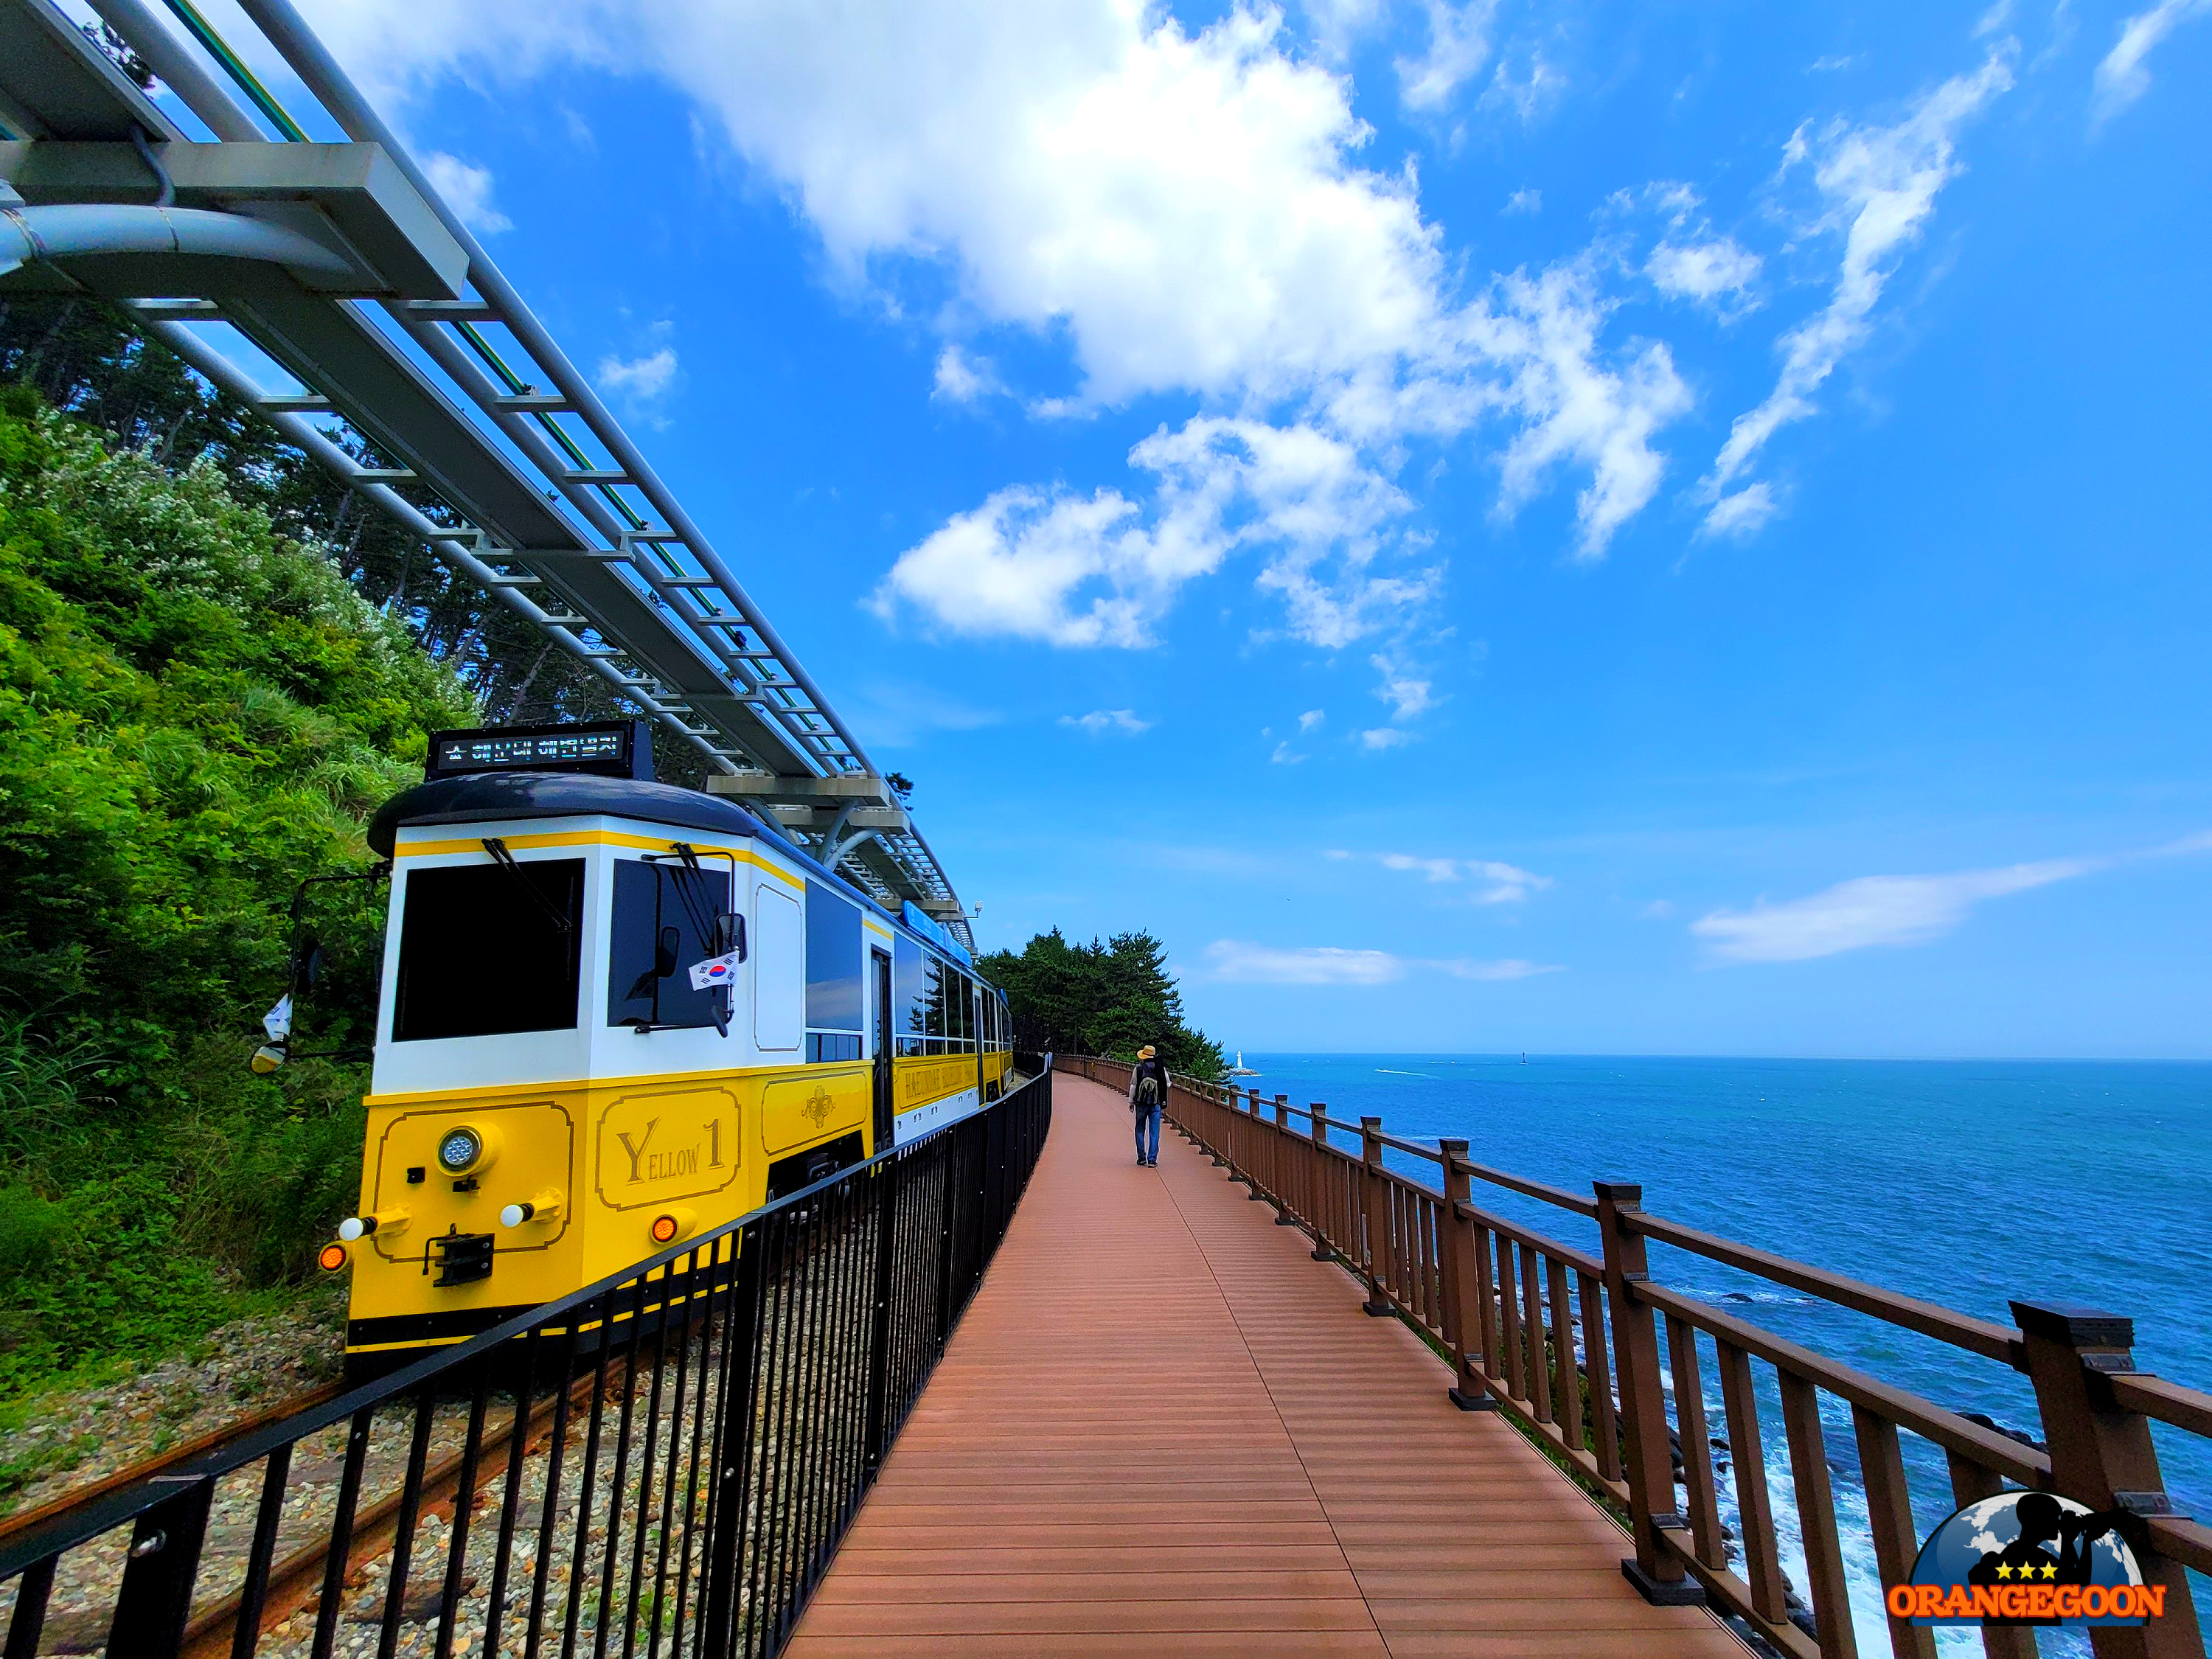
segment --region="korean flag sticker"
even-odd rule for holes
[[[690,966],[688,972],[693,990],[702,991],[733,983],[736,965],[743,959],[737,952],[709,958]]]

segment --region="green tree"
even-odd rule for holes
[[[1185,1023],[1179,988],[1164,967],[1165,947],[1146,931],[1117,933],[1104,942],[1071,945],[1057,928],[1032,937],[1020,952],[1000,951],[980,959],[979,970],[1007,994],[1018,1047],[1128,1059],[1144,1044],[1154,1045],[1175,1072],[1209,1079],[1219,1076],[1225,1063],[1218,1045]]]

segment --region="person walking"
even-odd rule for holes
[[[1131,1072],[1127,1097],[1134,1116],[1136,1162],[1139,1167],[1156,1167],[1162,1115],[1169,1089],[1169,1075],[1165,1064],[1157,1058],[1155,1047],[1147,1044],[1139,1049],[1137,1062]]]

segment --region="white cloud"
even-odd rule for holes
[[[1474,896],[1477,903],[1516,902],[1553,885],[1553,879],[1498,860],[1427,856],[1398,853],[1385,853],[1371,855],[1382,867],[1397,872],[1419,873],[1433,884],[1470,882],[1480,889]],[[1345,859],[1360,856],[1347,852],[1332,850],[1329,857]]]
[[[1905,250],[1920,239],[1941,189],[1960,170],[1954,152],[1960,128],[2013,84],[2011,43],[2006,41],[1972,73],[1954,76],[1922,98],[1897,124],[1886,127],[1832,125],[1815,137],[1802,127],[1785,148],[1785,168],[1813,159],[1814,181],[1826,204],[1820,227],[1844,230],[1844,253],[1837,284],[1826,307],[1782,337],[1783,368],[1775,387],[1761,405],[1737,417],[1702,489],[1710,507],[1705,527],[1709,533],[1741,533],[1772,512],[1772,498],[1747,505],[1730,489],[1778,428],[1817,412],[1814,395],[1847,354],[1868,337],[1871,314]]]
[[[1110,734],[1133,736],[1151,729],[1154,722],[1139,719],[1132,710],[1125,709],[1095,710],[1080,716],[1063,715],[1058,720],[1060,725],[1081,730],[1094,738]]]
[[[1434,965],[1459,978],[1484,981],[1510,981],[1565,970],[1562,964],[1543,964],[1520,958],[1487,960],[1462,959],[1441,962]]]
[[[1701,525],[1701,532],[1711,537],[1745,539],[1757,533],[1780,509],[1770,483],[1759,480],[1733,493],[1722,495],[1710,507]]]
[[[1203,416],[1171,433],[1164,426],[1132,448],[1130,461],[1155,478],[1150,514],[1114,489],[1087,497],[1019,488],[1000,491],[900,556],[877,593],[876,609],[888,618],[906,604],[951,632],[1025,637],[1065,646],[1141,646],[1151,641],[1150,626],[1186,582],[1214,571],[1237,549],[1265,550],[1259,585],[1282,596],[1294,635],[1327,648],[1342,646],[1421,601],[1429,591],[1427,573],[1383,574],[1370,567],[1392,540],[1392,521],[1408,505],[1398,488],[1367,465],[1352,446],[1310,426],[1277,427],[1249,419]]]
[[[1384,867],[1402,872],[1420,872],[1431,882],[1447,882],[1457,879],[1458,872],[1457,860],[1447,858],[1425,858],[1404,854],[1385,854],[1377,855],[1377,860]]]
[[[1849,880],[1803,898],[1772,904],[1762,902],[1748,911],[1716,910],[1691,924],[1691,933],[1712,942],[1714,954],[1729,960],[1778,962],[1811,959],[1874,945],[1921,944],[1950,933],[1980,901],[2030,890],[2102,868],[2106,860],[2075,859],[2027,863],[1994,869],[1926,876],[1874,876]]]
[[[1270,757],[1272,763],[1278,764],[1301,764],[1308,757],[1304,754],[1292,751],[1288,739],[1279,741]]]
[[[477,0],[448,29],[397,31],[373,0],[309,0],[317,27],[379,95],[406,100],[448,74],[507,82],[568,62],[665,78],[803,213],[844,281],[893,286],[917,270],[953,289],[945,326],[1014,325],[1066,348],[1075,380],[1066,395],[1031,395],[1036,411],[1086,412],[1167,393],[1234,410],[1243,451],[1272,427],[1284,448],[1340,444],[1365,496],[1394,520],[1412,508],[1394,483],[1412,439],[1495,445],[1509,514],[1571,470],[1590,475],[1577,501],[1577,546],[1592,556],[1650,499],[1664,465],[1652,439],[1690,400],[1663,346],[1603,339],[1611,311],[1584,260],[1486,282],[1446,258],[1441,228],[1423,216],[1413,172],[1362,164],[1371,132],[1353,112],[1350,82],[1290,49],[1277,10],[1238,4],[1198,29],[1136,0],[1042,0],[1017,9],[959,0],[858,13],[792,0]],[[1068,643],[1138,642],[1183,579],[1127,538],[1169,539],[1198,495],[1191,468],[1223,471],[1221,422],[1208,416],[1131,453],[1139,481],[1088,495],[1040,487],[1003,489],[943,527],[959,545],[979,546],[978,526],[1038,519],[1061,500],[1091,503],[1116,541],[1090,557],[1091,588],[1070,597],[1047,574],[1009,580],[1033,599],[1000,629],[987,616],[964,632],[1014,631]],[[1185,563],[1203,573],[1228,546],[1268,546],[1261,583],[1287,607],[1292,633],[1328,646],[1374,629],[1426,597],[1427,573],[1369,574],[1384,526],[1365,510],[1299,532],[1199,522]],[[1437,3],[1417,86],[1440,88],[1479,68],[1487,5]],[[1518,56],[1484,94],[1522,106],[1558,84],[1556,72]],[[957,352],[939,359],[938,394],[953,400],[981,389],[982,368]],[[1355,31],[1378,11],[1363,0],[1324,0],[1316,31]],[[1245,455],[1222,489],[1267,518],[1256,456]],[[1000,559],[1067,552],[1063,535],[988,546]],[[1100,598],[1125,614],[1115,626],[1078,625]],[[1112,574],[1142,567],[1142,580],[1117,587]],[[1216,453],[1176,462],[1176,447]]]
[[[1413,734],[1401,728],[1388,726],[1363,730],[1358,735],[1361,744],[1370,751],[1381,751],[1408,744],[1416,740]]]
[[[1615,370],[1604,366],[1597,339],[1613,303],[1600,295],[1589,266],[1575,262],[1551,267],[1533,277],[1518,271],[1498,285],[1504,306],[1470,320],[1470,330],[1489,356],[1508,367],[1509,379],[1498,395],[1522,422],[1504,451],[1502,505],[1509,514],[1534,497],[1554,465],[1571,460],[1589,468],[1592,480],[1577,497],[1577,556],[1587,560],[1601,556],[1615,532],[1652,499],[1666,465],[1651,442],[1660,427],[1689,410],[1692,398],[1664,343],[1645,343]]]
[[[1223,939],[1208,945],[1206,954],[1212,978],[1230,981],[1279,984],[1384,984],[1404,976],[1407,963],[1401,958],[1382,951],[1318,947],[1273,948]]]
[[[1325,711],[1318,708],[1301,713],[1298,723],[1299,734],[1303,735],[1322,723],[1325,718]]]
[[[948,343],[943,347],[936,362],[933,396],[958,404],[972,403],[1004,390],[989,361],[968,356],[957,343]]]
[[[679,363],[674,349],[664,346],[631,360],[624,360],[611,354],[600,359],[596,377],[605,388],[622,398],[638,404],[651,403],[666,395],[674,387]]]
[[[869,603],[888,620],[902,599],[921,610],[945,630],[957,634],[1012,635],[1064,646],[1140,646],[1149,642],[1139,606],[1128,592],[1149,584],[1146,539],[1133,524],[1139,509],[1116,492],[1103,489],[1088,497],[1018,487],[996,492],[974,512],[959,514],[901,557]]]
[[[1534,216],[1540,213],[1542,206],[1542,191],[1534,188],[1523,188],[1515,191],[1508,199],[1500,214],[1506,216]]]
[[[1875,876],[1849,880],[1802,899],[1771,904],[1763,901],[1748,911],[1716,910],[1690,925],[1692,933],[1714,941],[1715,954],[1735,961],[1784,961],[1809,959],[1872,945],[1923,943],[1948,933],[1979,902],[2134,862],[2212,852],[2212,831],[2200,831],[2158,845],[2112,854],[2044,860],[1990,869],[1926,876]]]
[[[1693,301],[1726,313],[1740,313],[1741,306],[1762,269],[1762,260],[1730,238],[1720,235],[1705,240],[1681,243],[1662,239],[1655,247],[1645,265],[1645,272],[1662,294]]]
[[[2174,29],[2192,18],[2212,15],[2212,0],[2162,0],[2149,9],[2128,17],[2114,46],[2097,67],[2094,78],[2095,119],[2102,123],[2141,97],[2148,89],[2151,80],[2146,63],[2151,52]]]
[[[432,185],[465,224],[482,234],[493,234],[511,229],[514,222],[493,203],[494,177],[489,168],[463,161],[449,154],[433,150],[426,154],[422,165]]]
[[[1491,29],[1498,0],[1425,0],[1429,39],[1425,52],[1419,58],[1400,58],[1395,61],[1402,102],[1411,110],[1434,111],[1449,103],[1460,88],[1481,72],[1492,55]]]
[[[1430,959],[1401,957],[1386,951],[1321,946],[1278,948],[1222,939],[1207,946],[1206,955],[1211,978],[1234,982],[1296,985],[1381,985],[1396,982],[1417,970],[1440,972],[1472,981],[1503,981],[1564,970],[1559,966],[1522,960]]]

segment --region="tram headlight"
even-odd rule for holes
[[[325,1244],[319,1254],[318,1265],[325,1272],[335,1272],[343,1268],[350,1258],[345,1244],[333,1242]]]
[[[440,1140],[436,1154],[439,1164],[447,1173],[457,1176],[465,1173],[479,1160],[484,1151],[483,1138],[480,1132],[468,1126],[461,1126],[447,1131]]]
[[[689,1235],[696,1229],[697,1218],[695,1211],[684,1206],[674,1206],[656,1215],[650,1223],[648,1231],[651,1242],[657,1246],[667,1246]]]
[[[397,1206],[348,1218],[340,1223],[337,1231],[340,1240],[347,1243],[356,1243],[363,1237],[382,1231],[398,1231],[406,1228],[411,1214],[407,1208]]]

